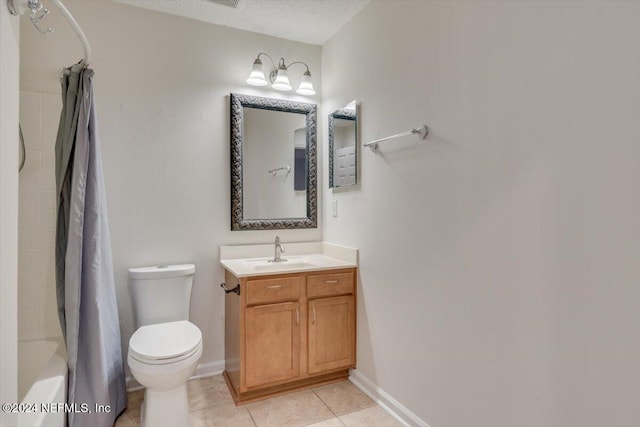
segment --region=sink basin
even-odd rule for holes
[[[254,270],[261,271],[279,271],[293,269],[307,269],[321,267],[322,263],[313,262],[304,258],[298,258],[286,259],[280,262],[269,262],[269,260],[259,259],[261,260],[247,260],[248,267]]]
[[[274,252],[273,245],[239,246],[221,247],[221,257],[230,257],[220,260],[221,265],[236,277],[266,276],[271,275],[330,270],[357,267],[356,255],[358,251],[351,249],[347,249],[352,253],[347,253],[346,260],[337,257],[329,256],[319,251],[313,251],[321,248],[305,242],[287,244],[288,253],[283,254],[283,262],[269,262],[273,257]],[[322,244],[338,253],[344,255],[344,248]],[[245,253],[254,255],[242,257]]]

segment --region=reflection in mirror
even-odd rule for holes
[[[316,161],[316,126],[315,121],[316,105],[235,94],[231,94],[231,196],[232,200],[231,213],[232,230],[252,230],[294,228],[311,228],[317,226]]]
[[[244,107],[243,112],[243,187],[243,211],[245,219],[278,218],[298,218],[306,215],[306,196],[304,185],[299,192],[295,184],[301,179],[304,183],[305,167],[305,158],[300,162],[296,156],[301,142],[303,157],[306,149],[305,115]]]
[[[357,183],[357,102],[354,100],[342,109],[335,111],[329,115],[329,184],[330,188],[336,188],[354,185]]]

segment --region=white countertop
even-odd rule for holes
[[[237,277],[244,277],[262,275],[269,275],[348,268],[357,267],[358,250],[354,248],[350,248],[325,242],[282,243],[286,251],[282,255],[283,262],[272,262],[274,254],[274,244],[220,246],[220,264]]]

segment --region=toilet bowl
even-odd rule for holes
[[[189,411],[186,387],[186,382],[194,372],[202,353],[202,336],[200,330],[194,325],[187,321],[177,321],[144,326],[137,330],[132,336],[129,343],[129,350],[127,360],[133,376],[145,389],[145,397],[143,405],[141,422],[143,426],[173,426],[184,425],[189,416]]]
[[[196,325],[188,321],[188,312],[193,275],[195,271],[194,265],[146,267],[128,270],[131,281],[131,290],[138,328],[130,338],[127,359],[132,375],[145,389],[140,422],[143,427],[165,427],[187,426],[189,421],[189,410],[186,383],[195,370],[202,353],[202,333]]]

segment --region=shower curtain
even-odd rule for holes
[[[68,413],[68,426],[73,427],[111,427],[126,405],[126,394],[118,311],[115,291],[100,147],[96,131],[96,120],[93,96],[93,71],[79,64],[64,70],[62,81],[62,96],[63,106],[55,149],[56,159],[56,184],[58,195],[58,211],[56,237],[56,279],[58,310],[68,353],[69,380],[67,402],[73,405]]]

